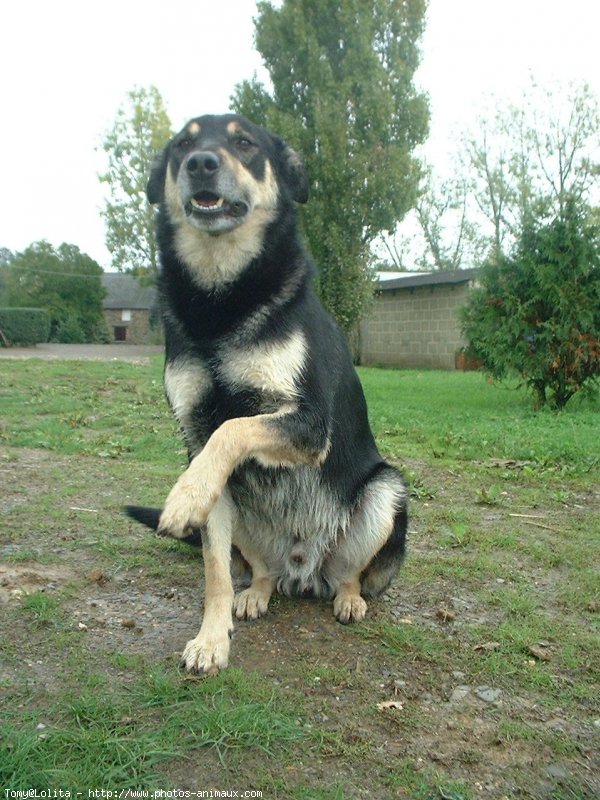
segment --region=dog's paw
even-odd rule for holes
[[[342,623],[358,622],[364,619],[367,611],[367,604],[363,598],[357,594],[339,594],[335,597],[333,608],[334,614],[338,621]]]
[[[251,620],[259,618],[265,614],[267,610],[271,592],[261,587],[256,587],[252,586],[236,595],[234,602],[234,612],[237,618]]]
[[[198,636],[188,642],[181,657],[180,666],[195,674],[202,674],[208,676],[215,675],[222,669],[227,668],[230,646],[230,638],[232,634],[231,630],[226,632],[224,636],[209,637],[200,632]]]
[[[218,492],[214,490],[207,484],[196,484],[189,481],[184,475],[177,482],[169,494],[159,520],[157,532],[161,535],[169,535],[180,539],[189,537],[194,528],[198,528],[205,524],[209,515],[218,497]]]

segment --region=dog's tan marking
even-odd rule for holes
[[[306,361],[307,351],[306,338],[302,331],[298,330],[285,339],[256,347],[224,351],[220,373],[227,382],[234,386],[250,386],[262,392],[274,395],[292,401],[299,395],[301,373]]]
[[[187,130],[188,134],[195,137],[199,135],[201,131],[201,127],[198,122],[193,121],[188,125]]]
[[[258,210],[274,210],[277,206],[279,191],[270,161],[265,161],[265,173],[263,179],[259,180],[252,175],[241,162],[225,149],[218,149],[223,161],[235,178],[237,186],[251,201],[251,211]]]
[[[367,609],[367,604],[360,594],[360,574],[355,574],[353,577],[348,579],[339,586],[334,601],[333,608],[334,614],[340,622],[345,623],[361,621],[365,617]]]
[[[232,531],[233,505],[229,493],[225,491],[221,496],[208,517],[206,533],[203,538],[203,551],[205,586],[205,600],[203,621],[198,635],[187,643],[182,656],[182,664],[189,670],[209,675],[214,674],[227,666],[230,646],[230,636],[233,629],[232,613],[233,593],[230,571],[230,558]]]
[[[178,225],[183,225],[186,221],[186,217],[177,185],[176,178],[173,176],[170,164],[166,171],[165,184],[165,200],[172,222]]]
[[[233,535],[233,542],[239,549],[252,571],[252,579],[251,586],[238,594],[234,601],[234,612],[238,619],[257,619],[266,613],[271,595],[276,587],[276,581],[252,540],[252,536],[248,535],[243,525],[237,525]]]
[[[168,496],[159,523],[159,530],[178,538],[185,537],[189,528],[199,527],[205,523],[211,510],[224,489],[231,474],[247,458],[254,457],[267,466],[293,466],[300,465],[319,466],[326,456],[326,451],[316,453],[303,451],[293,446],[285,437],[276,424],[282,414],[265,414],[227,420],[212,434],[204,448],[191,462],[188,468],[180,477]]]
[[[337,589],[333,609],[337,619],[344,623],[362,620],[366,616],[367,604],[361,596],[363,573],[377,553],[392,534],[396,514],[405,501],[404,487],[385,473],[365,487],[357,503],[343,537],[339,540],[326,571],[328,583]],[[378,588],[371,579],[372,589]]]
[[[260,578],[253,578],[251,586],[238,594],[235,599],[234,604],[234,610],[235,614],[238,619],[256,619],[262,616],[266,613],[271,595],[276,586],[276,580],[270,577],[264,577]]]
[[[238,121],[232,121],[227,124],[227,133],[231,136],[247,135],[244,131]]]

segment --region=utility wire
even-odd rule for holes
[[[93,274],[85,273],[61,272],[50,270],[46,270],[27,267],[6,263],[0,265],[0,271],[3,269],[11,269],[17,271],[27,272],[44,275],[94,279],[100,278],[105,275],[129,274],[127,273],[105,272]]]

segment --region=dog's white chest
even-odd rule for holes
[[[307,348],[305,336],[298,330],[283,340],[262,344],[252,347],[235,348],[222,353],[219,372],[223,380],[234,388],[251,388],[263,393],[280,397],[291,401],[296,398],[299,392],[299,384],[303,368],[306,362]]]

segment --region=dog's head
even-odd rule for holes
[[[147,189],[148,198],[151,204],[164,203],[171,220],[178,225],[186,223],[198,230],[217,236],[228,233],[258,216],[266,220],[273,219],[283,196],[303,204],[308,198],[308,183],[302,163],[297,154],[278,137],[238,115],[228,114],[221,116],[206,115],[192,120],[172,139],[153,165]]]

